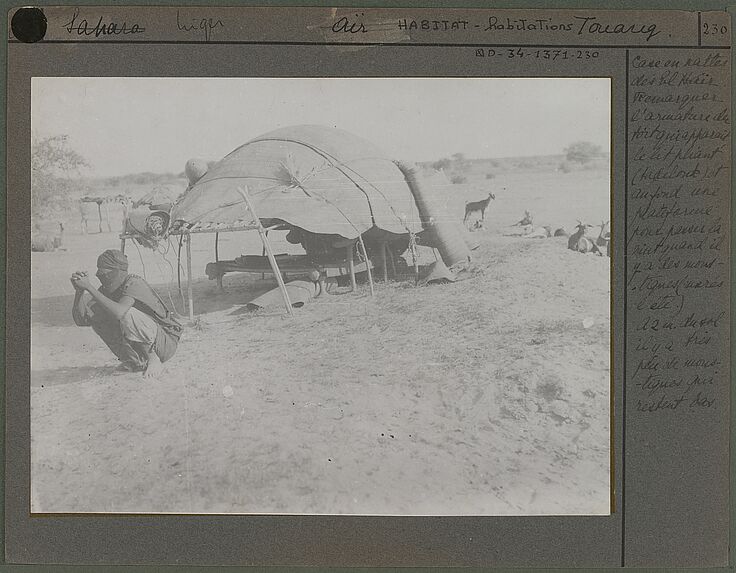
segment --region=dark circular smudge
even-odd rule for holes
[[[46,17],[41,9],[36,7],[21,7],[13,15],[11,21],[11,29],[14,36],[20,41],[26,43],[34,43],[42,40],[45,36],[47,29],[47,21]]]

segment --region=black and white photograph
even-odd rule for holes
[[[611,255],[611,78],[252,78],[34,77],[31,82],[31,513],[272,514],[410,516],[610,515],[612,502]]]

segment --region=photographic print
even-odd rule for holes
[[[34,77],[31,86],[31,513],[87,513],[443,515],[609,515],[611,507],[611,80],[604,78],[196,78]]]

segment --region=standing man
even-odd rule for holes
[[[107,250],[98,257],[96,275],[101,284],[99,289],[92,285],[85,271],[76,271],[71,277],[71,282],[76,291],[72,311],[73,320],[77,326],[91,326],[121,362],[119,369],[134,372],[142,371],[145,378],[155,377],[162,369],[162,364],[175,354],[182,328],[158,295],[142,277],[128,273],[128,261],[126,255],[118,250]]]

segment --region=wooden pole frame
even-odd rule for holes
[[[276,278],[283,296],[288,315],[293,316],[293,311],[283,277],[279,269],[274,255],[267,237],[267,231],[260,222],[245,191],[238,187],[237,191],[241,194],[248,209],[254,215],[255,224],[241,229],[226,229],[240,231],[258,229],[264,248],[264,251],[268,256],[272,271]],[[193,232],[204,232],[202,231],[187,231],[175,233],[180,236],[179,250],[177,257],[177,275],[179,279],[179,290],[183,297],[180,278],[181,264],[181,250],[182,242],[186,242],[186,258],[188,313],[190,322],[194,320],[193,288],[192,277],[191,236]],[[120,235],[121,241],[121,250],[124,254],[127,240],[135,237],[124,233]],[[215,237],[215,257],[219,261],[219,230]],[[218,277],[218,287],[223,290],[222,277]]]
[[[396,279],[397,275],[396,263],[394,259],[394,255],[393,252],[389,246],[389,243],[385,243],[386,255],[387,257],[392,278]]]
[[[349,276],[350,274],[351,291],[355,291],[357,289],[357,285],[355,271],[354,256],[354,252],[355,244],[351,242],[346,248],[346,257],[348,262]]]
[[[293,316],[293,310],[285,284],[283,277],[279,269],[274,255],[267,237],[266,232],[251,203],[247,191],[247,185],[243,188],[237,186],[237,191],[243,199],[247,208],[253,216],[255,225],[259,233],[262,242],[270,263],[273,272],[276,277],[278,284],[282,294],[287,312],[291,316]]]
[[[216,232],[215,235],[214,249],[215,253],[215,258],[216,262],[219,262],[219,232]],[[217,284],[219,292],[224,290],[223,281],[223,275],[217,275]]]
[[[109,206],[107,201],[104,201],[103,205],[104,207],[106,225],[108,230],[108,232],[112,232],[111,224],[110,223]]]
[[[192,280],[192,269],[191,246],[191,235],[187,233],[185,235],[187,266],[187,286],[188,306],[189,320],[194,321],[193,293]]]
[[[413,261],[414,272],[415,280],[415,286],[417,286],[419,282],[419,276],[418,255],[415,236],[412,234],[410,234],[410,248]]]
[[[260,256],[265,256],[266,254],[265,245],[264,244],[262,251],[262,255]],[[261,280],[264,280],[265,278],[265,273],[261,273]],[[268,230],[266,230],[265,232],[266,234],[266,238],[268,235]]]
[[[386,243],[382,242],[379,245],[380,256],[382,268],[383,282],[386,283],[388,282],[388,266],[386,252]]]
[[[101,206],[103,204],[100,202],[96,202],[98,209],[98,229],[99,233],[103,233],[102,224],[102,210]]]
[[[372,277],[372,274],[370,266],[370,261],[368,257],[366,248],[361,234],[358,238],[362,249],[366,265],[367,273],[369,281],[370,293],[373,297],[375,293],[374,290],[374,285]]]

